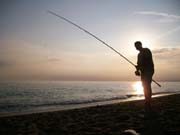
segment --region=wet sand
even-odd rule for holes
[[[0,134],[3,135],[123,135],[125,130],[132,129],[141,134],[142,135],[180,135],[180,94],[179,94],[153,98],[152,103],[152,107],[153,109],[151,113],[144,113],[144,100],[125,102],[108,105],[98,106],[78,109],[59,111],[29,114],[25,115],[5,117],[0,118]]]

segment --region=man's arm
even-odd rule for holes
[[[135,75],[140,76],[141,67],[141,63],[140,54],[138,54],[137,61],[137,65],[135,66],[136,68]]]

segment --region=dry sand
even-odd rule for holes
[[[0,135],[123,135],[125,130],[133,129],[134,130],[142,135],[180,135],[180,95],[176,94],[163,97],[153,98],[152,104],[153,110],[151,114],[144,113],[144,101],[133,101],[115,104],[100,106],[70,110],[51,112],[37,113],[25,115],[17,116],[6,117],[0,118]]]

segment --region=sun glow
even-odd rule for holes
[[[133,85],[133,87],[135,91],[135,93],[139,95],[144,94],[142,84],[141,82],[135,82]]]
[[[147,48],[145,47],[152,49],[153,48],[152,43],[153,45],[152,40],[153,42],[152,38],[153,39],[151,35],[148,35],[144,33],[138,34],[137,33],[133,35],[130,41],[131,43],[131,44],[135,42],[136,41],[141,41],[143,45],[143,47],[144,47]]]

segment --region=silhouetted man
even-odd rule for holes
[[[146,111],[150,111],[151,109],[151,101],[152,91],[151,87],[152,77],[154,73],[154,67],[152,55],[151,51],[147,48],[143,48],[142,45],[143,44],[139,41],[136,41],[135,44],[135,48],[139,51],[140,51],[138,55],[137,64],[135,73],[137,76],[141,76],[141,79],[144,90],[145,102],[145,109]]]

